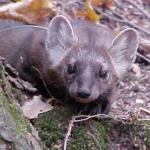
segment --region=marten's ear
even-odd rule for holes
[[[139,38],[136,30],[131,28],[124,30],[121,33],[115,37],[110,47],[110,56],[111,54],[113,64],[115,69],[118,76],[119,77],[121,77],[128,69],[135,60],[136,56],[137,49],[139,44]]]
[[[74,32],[72,26],[70,22],[66,17],[60,15],[55,17],[51,20],[51,21],[48,28],[47,34],[46,45],[46,49],[48,52],[50,61],[54,64],[55,64],[59,63],[65,54],[68,49],[68,48],[72,46],[74,42]]]

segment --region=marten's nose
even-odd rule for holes
[[[78,97],[85,99],[89,97],[90,95],[90,91],[89,91],[86,89],[78,89],[77,92]]]

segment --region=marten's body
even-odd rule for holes
[[[0,55],[5,58],[7,63],[8,63],[19,72],[19,76],[26,81],[27,81],[33,84],[40,92],[46,96],[49,96],[45,87],[44,86],[43,81],[48,86],[51,81],[46,79],[50,78],[49,71],[49,62],[47,53],[45,49],[45,44],[47,29],[27,26],[21,23],[7,20],[6,21],[0,20],[0,51]],[[2,23],[3,23],[5,28],[9,30],[4,31],[3,32],[4,28],[1,28]],[[13,28],[11,29],[8,28]]]
[[[39,89],[40,92],[46,94],[48,89],[56,98],[65,98],[69,96],[73,98],[78,102],[81,103],[81,108],[82,112],[88,114],[105,113],[109,112],[111,103],[115,100],[114,95],[114,90],[116,82],[126,72],[128,67],[133,63],[138,45],[138,37],[136,31],[132,29],[125,30],[116,37],[110,30],[100,27],[89,22],[79,21],[70,21],[62,16],[56,16],[50,23],[47,29],[25,26],[19,27],[3,31],[5,29],[16,26],[21,26],[21,23],[15,23],[8,21],[0,20],[0,55],[5,58],[7,62],[19,72],[20,77],[29,82]]]

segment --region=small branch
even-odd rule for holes
[[[140,108],[141,111],[145,112],[150,115],[150,111],[144,108]]]
[[[53,100],[58,101],[56,102],[63,103],[61,102],[53,96],[47,87],[46,83],[45,83],[43,75],[41,73],[36,67],[32,66],[32,70],[33,69],[39,74],[40,78],[42,81],[45,88],[47,92],[51,98],[50,101]],[[49,102],[48,100],[47,104]]]
[[[126,0],[126,2],[127,2],[134,6],[135,7],[143,14],[149,19],[150,19],[150,15],[146,12],[142,9],[144,8],[142,8],[132,1],[130,0]]]
[[[141,31],[150,36],[150,32],[137,25],[132,23],[132,22],[128,20],[124,17],[119,14],[118,14],[112,10],[110,9],[112,13],[119,17],[120,18],[122,19],[118,19],[113,17],[109,14],[107,14],[103,12],[102,11],[102,15],[110,19],[111,20],[115,20],[113,21],[124,23],[134,28],[139,30],[140,31]]]
[[[102,118],[113,119],[117,121],[122,121],[120,122],[125,123],[123,120],[115,118],[111,116],[104,114],[99,114],[95,115],[91,115],[93,116],[87,115],[83,115],[73,116],[69,123],[68,128],[68,130],[64,139],[64,141],[63,150],[67,150],[67,143],[69,138],[71,134],[72,129],[74,125],[74,123],[85,121],[86,121],[93,118],[99,118],[97,119]]]
[[[150,59],[149,59],[143,55],[138,52],[137,51],[137,56],[141,57],[143,59],[149,63],[150,63]]]
[[[109,8],[106,9],[108,10],[112,13],[112,15],[107,13],[105,12],[107,11],[103,12],[101,8],[97,7],[94,6],[94,9],[102,14],[102,16],[106,17],[107,18],[116,22],[118,22],[126,24],[142,32],[143,32],[149,36],[150,36],[150,32],[149,31],[144,29],[138,25],[134,24],[129,20],[123,16],[119,14],[115,11]],[[114,16],[112,16],[113,14],[114,14]]]
[[[91,115],[93,116],[89,115],[83,115],[75,116],[75,118],[74,122],[79,122],[86,121],[93,118],[105,118],[110,119],[111,117],[111,116],[103,114],[99,114],[95,115]]]
[[[88,132],[86,133],[91,136],[95,141],[99,147],[99,150],[103,150],[102,149],[100,144],[96,138],[92,133]]]
[[[71,133],[73,126],[75,118],[74,116],[70,121],[69,124],[68,130],[64,140],[64,143],[63,150],[67,150],[67,144],[69,137],[71,134]]]
[[[150,119],[138,119],[138,121],[150,121]]]
[[[48,89],[44,80],[44,78],[40,71],[35,67],[33,65],[32,68],[33,69],[39,74],[40,78],[42,81],[46,90],[51,98],[52,97],[53,97],[49,90]]]

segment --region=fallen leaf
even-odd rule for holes
[[[91,4],[91,0],[86,0],[85,5],[85,6],[86,11],[85,12],[79,11],[75,13],[78,15],[79,15],[83,16],[87,18],[93,22],[97,22],[101,17],[100,15],[96,14],[96,13]]]
[[[98,21],[100,19],[100,15],[96,14],[96,13],[91,4],[91,0],[86,0],[85,4],[86,12],[88,14],[86,14],[89,19],[94,22]]]
[[[141,70],[138,64],[132,64],[131,69],[131,70],[139,79],[141,76]]]
[[[144,101],[141,99],[137,98],[136,101],[137,104],[144,104]]]
[[[141,46],[145,49],[146,53],[150,53],[150,40],[148,39],[140,38],[140,42]]]
[[[54,107],[49,104],[42,102],[41,98],[41,94],[40,96],[35,96],[34,95],[33,100],[29,100],[24,103],[22,107],[23,115],[29,119],[32,119],[38,117],[39,114],[49,111],[53,109],[53,108]]]
[[[0,7],[0,18],[5,19],[11,19],[19,21],[30,24],[35,24],[37,23],[43,18],[50,15],[55,15],[56,13],[56,8],[53,6],[51,1],[49,0],[23,0],[15,3],[11,3],[4,5]]]

